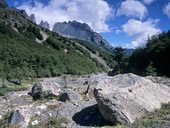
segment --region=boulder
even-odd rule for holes
[[[12,83],[17,85],[21,85],[21,80],[19,79],[8,79],[8,81]]]
[[[16,124],[22,125],[25,121],[24,117],[23,116],[19,111],[20,110],[17,110],[15,111],[10,115],[9,122],[8,121],[9,125],[18,125]]]
[[[40,83],[36,83],[32,88],[30,95],[34,98],[32,99],[37,99],[41,98],[43,90],[42,87]]]
[[[61,92],[60,86],[57,84],[51,83],[53,84],[44,82],[38,82],[40,83],[35,83],[31,90],[31,92],[29,94],[34,98],[32,99],[37,99],[41,98],[41,96],[45,97],[58,96]]]
[[[130,73],[128,74],[123,74],[117,75],[113,77],[109,77],[109,76],[99,82],[97,86],[94,90],[94,95],[97,102],[100,110],[102,114],[105,119],[113,124],[128,124],[132,123],[137,119],[144,116],[148,113],[160,108],[162,104],[170,102],[170,89],[169,87],[162,84],[155,83],[152,81],[146,78],[142,77]]]
[[[59,100],[64,102],[69,101],[74,102],[82,100],[82,96],[76,92],[72,90],[66,90],[66,91],[60,94],[59,96]]]
[[[59,84],[55,82],[42,82],[38,84],[41,84],[43,91],[44,92],[48,94],[57,96],[62,92],[61,88]]]

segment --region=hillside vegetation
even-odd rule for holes
[[[65,38],[58,34],[42,28],[34,24],[27,20],[22,16],[13,10],[9,9],[4,10],[0,10],[1,15],[0,18],[0,77],[9,79],[13,78],[17,78],[52,77],[64,74],[70,74],[77,75],[94,73],[101,72],[108,70],[106,67],[97,60],[91,57],[89,52],[76,44],[84,41],[78,41],[72,40],[68,38]],[[102,58],[110,58],[111,53],[105,51],[105,55],[103,51],[104,49],[99,47],[94,50],[101,55]],[[36,40],[43,40],[43,36],[41,35],[41,31],[47,34],[48,36],[47,40],[43,41],[40,43],[36,42]],[[115,67],[113,66],[117,64],[112,60],[106,59],[110,67]],[[92,50],[94,48],[91,46],[87,46]],[[83,42],[82,45],[86,45]]]
[[[169,59],[170,51],[170,31],[166,32],[165,32],[157,36],[155,36],[148,40],[148,42],[145,47],[136,49],[132,55],[129,60],[129,72],[132,72],[141,75],[153,75],[166,76],[170,77],[170,67],[169,69],[170,63]]]

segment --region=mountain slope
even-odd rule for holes
[[[40,27],[31,22],[26,15],[25,15],[20,11],[6,7],[5,9],[0,9],[0,69],[0,77],[11,78],[35,77],[47,77],[60,75],[65,74],[85,74],[101,72],[106,71],[107,67],[105,66],[97,60],[91,57],[90,53],[87,49],[83,49],[79,44],[78,46],[79,41],[69,39],[48,30]],[[98,48],[95,50],[99,52],[105,49]],[[107,53],[106,55],[110,55],[112,53]],[[102,55],[101,58],[105,58]]]
[[[66,22],[61,23],[59,22],[54,25],[53,30],[53,31],[58,33],[64,36],[68,37],[75,38],[87,41],[93,42],[103,47],[108,49],[112,49],[113,47],[108,43],[107,42],[107,41],[103,39],[101,35],[93,31],[88,25],[84,23],[80,23],[76,21],[69,21],[68,23]]]
[[[7,7],[7,5],[5,1],[6,0],[0,0],[0,7],[4,7],[2,8]]]

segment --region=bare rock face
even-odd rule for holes
[[[82,23],[75,21],[71,21],[67,22],[62,22],[64,23],[59,22],[55,23],[53,27],[53,32],[56,32],[64,36],[68,37],[75,38],[91,42],[95,43],[105,48],[109,49],[113,49],[113,47],[104,39],[103,38],[101,35],[93,31],[86,23]]]
[[[48,22],[46,21],[44,21],[42,20],[39,25],[44,28],[46,29],[50,29],[50,26]]]
[[[31,14],[30,17],[30,21],[31,21],[36,24],[36,19],[34,14]]]
[[[97,87],[94,91],[94,95],[97,102],[100,110],[104,118],[108,121],[114,124],[127,124],[132,123],[137,119],[143,116],[147,113],[156,110],[154,109],[159,109],[163,103],[167,103],[170,102],[170,89],[169,87],[162,84],[155,83],[152,81],[146,78],[135,75],[130,73],[131,74],[116,75],[118,76],[111,77],[107,77],[99,82]]]
[[[0,0],[0,7],[3,7],[4,8],[8,6],[5,0]]]

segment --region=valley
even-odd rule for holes
[[[51,25],[44,19],[38,23],[35,14],[28,15],[25,10],[22,10],[8,6],[5,0],[0,0],[0,128],[91,128],[170,128],[170,77],[169,59],[170,45],[170,30],[165,31],[151,37],[148,37],[146,45],[134,49],[128,48],[114,47],[110,44],[98,33],[93,30],[88,24],[80,22],[74,20],[66,22],[56,22],[51,30]]]

